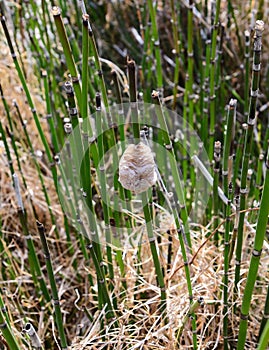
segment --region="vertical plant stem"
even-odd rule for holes
[[[244,68],[245,75],[244,79],[245,83],[244,90],[244,115],[246,119],[244,120],[247,120],[249,107],[249,84],[250,64],[250,33],[247,29],[244,34],[245,34],[245,70]]]
[[[235,288],[237,288],[237,285],[240,279],[240,270],[243,236],[244,223],[247,192],[248,191],[246,186],[247,182],[247,176],[250,157],[252,149],[253,131],[254,126],[256,118],[256,106],[259,89],[260,69],[261,54],[262,42],[262,35],[264,28],[264,22],[260,21],[256,21],[255,32],[254,44],[253,65],[252,81],[250,102],[248,120],[248,126],[245,139],[243,155],[243,159],[241,179],[240,190],[240,213],[237,238],[236,253],[235,283]]]
[[[237,350],[244,350],[246,340],[248,323],[249,311],[250,309],[253,291],[258,272],[259,264],[263,246],[263,243],[266,231],[268,221],[269,209],[269,148],[268,150],[266,162],[266,174],[259,213],[254,243],[249,268],[246,284],[244,291],[241,309],[239,331],[238,339]]]
[[[0,324],[1,332],[7,343],[10,349],[15,350],[21,350],[21,349],[12,331],[10,326],[6,320],[6,319],[3,313],[2,309],[0,309]]]
[[[79,76],[78,72],[70,46],[65,29],[61,15],[61,11],[59,7],[55,6],[54,6],[51,11],[54,18],[55,23],[59,37],[60,41],[62,45],[66,61],[67,67],[69,71],[77,100],[77,103],[81,111],[81,89]]]
[[[50,283],[53,302],[56,322],[59,334],[61,346],[63,350],[67,350],[68,347],[63,324],[62,315],[60,304],[57,287],[54,274],[53,267],[51,261],[49,249],[47,242],[47,240],[45,234],[45,229],[43,224],[37,221],[37,227],[39,232],[40,238],[42,245],[44,256],[46,262],[46,266],[49,279]]]
[[[50,298],[48,290],[42,274],[41,269],[37,255],[35,249],[34,243],[28,229],[27,223],[26,214],[25,210],[23,208],[19,208],[18,211],[19,216],[22,227],[25,237],[27,243],[29,258],[29,263],[32,274],[33,280],[34,282],[38,282],[40,287],[40,290],[46,302],[50,302]]]
[[[97,136],[97,143],[99,158],[98,173],[100,181],[101,191],[102,205],[104,218],[106,239],[106,252],[108,267],[110,282],[109,286],[113,290],[114,271],[113,267],[112,252],[112,242],[110,220],[110,202],[109,197],[107,191],[108,188],[106,179],[105,158],[104,160],[105,155],[104,148],[104,133],[102,129],[102,124],[101,101],[101,97],[98,92],[96,95],[96,126]]]
[[[188,121],[189,125],[193,128],[193,117],[194,119],[193,110],[193,67],[194,63],[193,54],[194,56],[193,49],[193,34],[194,36],[193,29],[193,10],[194,4],[193,0],[189,0],[188,11],[188,24],[187,35],[188,41],[187,45],[188,51],[188,78],[186,82],[186,88],[185,88],[187,96],[188,114]]]
[[[231,164],[233,156],[232,143],[234,136],[235,117],[237,101],[234,99],[230,99],[229,103],[226,121],[226,129],[224,141],[223,162],[223,167],[222,171],[223,179],[223,190],[225,195],[228,196],[228,184],[231,180],[232,174],[232,164]]]
[[[174,83],[173,90],[173,109],[176,109],[177,95],[178,82],[179,78],[180,60],[180,55],[181,43],[179,38],[178,29],[178,20],[177,7],[176,9],[174,0],[170,0],[172,16],[172,22],[173,36],[174,48],[173,50],[175,63],[174,74],[174,78],[173,85]]]
[[[262,322],[261,320],[259,334],[259,338],[261,338],[263,332],[266,325],[267,323],[268,325],[269,315],[269,286],[268,284],[267,290],[267,294],[264,308]]]
[[[268,318],[264,328],[260,338],[259,343],[257,349],[258,350],[264,350],[268,349],[269,339],[269,321]]]
[[[54,120],[52,113],[52,110],[50,97],[49,84],[47,71],[43,70],[41,74],[42,77],[44,82],[44,86],[46,102],[47,113],[46,117],[48,121],[49,126],[51,135],[51,138],[53,149],[56,154],[59,153],[59,145],[55,127]]]
[[[184,196],[184,192],[182,188],[182,184],[181,183],[175,156],[173,147],[169,136],[169,132],[165,118],[163,114],[161,106],[159,97],[159,93],[153,90],[152,95],[153,102],[156,104],[156,110],[157,116],[160,126],[160,131],[162,134],[162,139],[163,145],[169,153],[169,159],[171,166],[172,173],[178,200],[180,204],[180,215],[184,225],[188,243],[191,248],[191,242],[189,234],[189,230],[187,220],[188,216]]]
[[[230,230],[231,222],[230,224],[231,217],[230,219],[231,210],[232,188],[232,183],[230,182],[229,184],[228,203],[226,207],[226,211],[225,214],[226,218],[224,238],[224,266],[223,289],[223,330],[224,346],[224,350],[229,350],[228,343],[229,318],[228,292],[229,282],[229,259],[230,237]]]
[[[143,191],[142,196],[142,201],[144,214],[146,225],[149,243],[157,277],[158,285],[160,289],[161,295],[161,307],[160,311],[165,314],[164,315],[164,319],[166,319],[165,315],[166,313],[166,291],[163,274],[159,258],[159,255],[157,249],[156,239],[156,235],[154,234],[152,222],[152,215],[149,206],[147,193]]]
[[[140,136],[140,129],[138,119],[137,98],[136,93],[137,95],[136,80],[136,66],[134,61],[130,59],[127,63],[128,70],[129,86],[130,101],[132,114],[132,118],[133,124],[132,122],[134,141],[135,143],[139,142]]]
[[[213,228],[215,231],[214,237],[214,241],[217,248],[219,241],[218,243],[219,238],[218,237],[219,233],[217,229],[219,220],[219,200],[218,191],[220,172],[221,151],[221,142],[217,141],[216,140],[214,147],[214,160],[215,160],[214,164],[214,168],[213,189],[213,205],[214,219]]]
[[[88,31],[89,21],[89,17],[87,14],[83,14],[82,18],[83,20],[82,35],[82,102],[81,115],[83,119],[89,118],[88,117],[88,88],[89,84],[88,80],[89,68],[88,70],[89,62],[88,64],[89,52],[89,40]]]
[[[216,0],[216,9],[213,27],[212,36],[212,42],[210,60],[210,74],[209,91],[210,97],[209,95],[210,101],[210,116],[209,139],[209,152],[208,150],[209,160],[212,161],[213,159],[214,137],[215,131],[215,122],[216,106],[215,83],[216,58],[217,42],[217,37],[219,25],[220,6],[221,0]]]
[[[208,151],[209,147],[208,140],[208,136],[209,130],[208,132],[209,116],[208,118],[209,112],[208,108],[209,106],[209,85],[210,63],[210,58],[211,40],[209,37],[205,42],[206,49],[205,50],[206,54],[205,55],[204,69],[203,78],[203,84],[201,90],[200,99],[201,97],[201,138],[206,149]]]
[[[99,79],[103,102],[106,109],[108,110],[109,105],[106,87],[103,74],[102,67],[98,52],[94,35],[91,24],[89,18],[88,23],[88,28],[89,42],[89,46],[94,58],[94,63]],[[111,120],[110,119],[108,120],[109,126],[111,122]],[[108,118],[111,118],[110,117],[108,112]],[[84,5],[84,1],[82,1],[83,3]]]
[[[161,55],[160,46],[160,42],[158,30],[157,17],[156,12],[156,8],[157,2],[156,4],[151,0],[147,0],[152,26],[152,39],[154,46],[154,50],[156,62],[156,69],[157,87],[158,91],[162,94],[163,85],[162,68]]]

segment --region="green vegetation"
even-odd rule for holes
[[[0,263],[1,277],[0,300],[0,349],[22,349],[267,349],[269,340],[268,235],[269,196],[268,47],[268,29],[263,21],[267,2],[239,1],[130,1],[9,1],[0,0],[0,37],[0,167]],[[149,153],[124,153],[132,143],[137,151],[141,142]],[[119,180],[119,166],[125,177]]]

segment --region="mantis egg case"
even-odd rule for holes
[[[154,185],[157,179],[157,175],[156,175],[154,158],[152,153],[150,147],[141,142],[137,145],[133,144],[128,145],[120,160],[119,165],[119,180],[123,187],[134,192],[138,194],[145,191],[153,185]]]

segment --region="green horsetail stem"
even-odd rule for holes
[[[226,196],[228,196],[228,184],[231,180],[232,176],[232,172],[233,150],[233,140],[235,132],[236,111],[237,101],[238,100],[232,99],[229,102],[226,123],[226,129],[224,142],[223,159],[222,175],[223,177],[223,190]]]
[[[257,350],[266,350],[268,349],[269,339],[269,321],[267,318],[267,321],[263,331],[260,338],[258,345]]]
[[[219,199],[218,192],[220,173],[221,152],[221,143],[220,141],[216,141],[214,145],[214,167],[213,172],[214,170],[213,185],[213,208],[214,218],[213,229],[216,231],[214,236],[214,240],[216,247],[217,247],[219,243],[218,242],[219,238],[218,237],[219,233],[217,229],[219,222]]]
[[[0,328],[1,332],[7,343],[9,347],[9,349],[16,350],[21,350],[20,346],[19,346],[17,341],[8,322],[7,322],[2,309],[1,307],[0,312]]]
[[[238,228],[236,251],[235,272],[235,279],[234,283],[236,292],[238,283],[240,280],[240,271],[243,237],[244,223],[246,204],[246,199],[248,191],[247,186],[247,176],[251,152],[252,150],[253,131],[256,118],[256,106],[259,90],[260,71],[261,65],[262,34],[264,30],[264,21],[256,21],[255,29],[254,44],[253,64],[252,69],[252,81],[250,97],[250,102],[248,118],[248,126],[245,137],[243,156],[242,172],[241,176],[240,193],[240,214]]]
[[[60,41],[62,45],[66,61],[67,67],[69,71],[74,89],[77,100],[77,103],[81,111],[81,89],[79,75],[71,49],[70,44],[68,40],[65,28],[63,22],[61,14],[61,10],[58,6],[54,6],[51,11],[54,18],[55,23],[59,37]]]
[[[208,34],[208,38],[205,42],[206,49],[205,47],[205,60],[203,64],[203,74],[202,85],[200,94],[201,116],[201,129],[200,133],[201,135],[201,139],[203,142],[207,151],[208,151],[209,147],[208,140],[208,136],[209,132],[208,128],[209,124],[209,117],[208,119],[209,111],[209,87],[210,65],[210,60],[211,40]]]
[[[142,192],[142,201],[145,220],[146,227],[147,231],[148,239],[154,264],[157,277],[158,285],[160,289],[161,295],[161,306],[160,310],[163,314],[164,315],[164,319],[166,322],[166,317],[167,307],[166,302],[167,304],[166,298],[167,298],[166,294],[166,290],[163,273],[161,266],[156,242],[157,240],[156,235],[154,232],[152,222],[152,213],[151,213],[148,201],[148,196],[146,192]]]
[[[94,64],[97,71],[97,75],[99,78],[100,89],[101,91],[103,102],[105,107],[108,109],[109,105],[106,87],[103,74],[102,67],[100,59],[98,52],[96,43],[95,39],[90,20],[90,17],[88,20],[88,28],[89,42],[90,52],[92,52],[94,59]],[[108,122],[110,127],[111,120],[108,112],[107,118],[108,116]],[[83,0],[82,3],[84,3]]]
[[[159,92],[153,90],[152,95],[152,99],[155,105],[157,106],[156,111],[157,116],[160,127],[160,131],[162,138],[162,144],[166,149],[169,153],[169,160],[171,165],[171,169],[173,177],[173,180],[175,184],[175,188],[177,196],[177,200],[179,201],[180,205],[180,215],[184,225],[185,225],[185,229],[188,243],[191,248],[191,240],[189,235],[188,220],[188,215],[185,201],[184,194],[181,183],[175,156],[174,151],[170,137],[168,127],[162,110],[161,103],[159,96]]]
[[[156,62],[156,67],[157,87],[158,91],[162,94],[163,86],[162,65],[161,59],[160,42],[158,28],[157,22],[156,7],[157,3],[156,3],[151,0],[147,0],[147,2],[152,28],[152,39],[154,47],[154,51]]]
[[[225,95],[224,86],[225,84],[223,74],[223,63],[224,59],[223,54],[223,45],[225,30],[224,24],[220,24],[220,31],[218,43],[217,56],[216,78],[216,89],[215,87],[216,95],[216,99],[218,102],[217,106],[216,113],[220,113],[222,116],[224,112],[225,102]]]
[[[240,174],[240,165],[242,160],[244,145],[244,139],[246,131],[248,127],[247,123],[243,123],[241,126],[241,128],[239,131],[239,135],[238,139],[239,139],[236,143],[235,147],[236,147],[235,157],[233,169],[233,181],[232,179],[233,184],[233,188],[236,188],[237,184],[237,181]]]
[[[51,99],[50,95],[49,82],[48,75],[47,71],[43,70],[41,73],[41,77],[43,78],[45,94],[46,104],[46,112],[47,110],[46,119],[47,119],[51,135],[51,140],[54,152],[54,153],[58,154],[59,152],[59,144],[56,131],[55,124],[52,112]]]
[[[129,98],[131,106],[133,123],[132,124],[133,130],[134,142],[139,142],[140,136],[140,130],[138,118],[137,97],[136,76],[136,65],[134,61],[132,60],[128,60],[127,63],[128,72],[129,86]]]
[[[113,290],[114,273],[112,255],[112,235],[110,223],[110,202],[108,194],[107,187],[105,161],[104,156],[105,158],[104,143],[104,135],[102,127],[101,99],[100,93],[96,93],[96,125],[97,139],[97,143],[99,158],[99,163],[97,171],[100,183],[100,187],[103,213],[104,217],[105,228],[106,244],[106,250],[108,267],[110,283],[109,282],[109,287]]]
[[[266,176],[264,181],[264,185],[257,224],[255,237],[253,249],[249,267],[247,279],[244,291],[241,309],[239,331],[238,339],[237,350],[241,350],[245,349],[245,345],[248,325],[248,320],[254,286],[257,278],[258,271],[260,259],[261,255],[268,221],[269,209],[269,147],[268,149],[266,164]]]
[[[33,280],[36,285],[39,284],[39,288],[38,293],[42,294],[46,302],[50,302],[50,298],[46,283],[45,282],[43,276],[38,258],[36,252],[34,243],[31,235],[29,232],[27,223],[27,219],[25,210],[21,207],[20,206],[18,210],[18,214],[22,227],[23,233],[24,233],[27,244],[28,250],[28,256],[30,268]],[[44,302],[41,303],[44,304]]]
[[[187,50],[188,58],[187,62],[188,70],[188,75],[187,75],[185,91],[186,97],[186,106],[184,102],[184,108],[188,109],[187,113],[188,119],[187,117],[188,123],[193,129],[194,116],[193,113],[194,104],[193,101],[193,69],[194,65],[193,50],[193,17],[194,5],[195,7],[193,0],[189,0],[188,9],[187,33]]]
[[[224,346],[224,350],[229,350],[228,343],[229,320],[229,310],[228,299],[229,277],[229,261],[230,239],[230,235],[231,219],[230,215],[231,215],[232,189],[233,191],[232,184],[230,181],[228,189],[229,190],[228,195],[228,202],[226,206],[226,210],[225,214],[226,220],[225,224],[224,243],[224,266],[223,289],[223,330]]]
[[[250,33],[247,29],[244,34],[245,34],[245,67],[244,71],[245,73],[244,81],[245,79],[244,94],[244,115],[247,120],[248,115],[249,103],[249,83],[250,63]]]
[[[49,249],[46,238],[44,225],[38,221],[36,222],[41,241],[45,260],[46,264],[47,271],[50,283],[53,302],[56,322],[61,344],[62,350],[67,350],[68,348],[67,342],[65,334],[63,322],[62,318],[62,314],[60,304],[57,287],[54,274],[53,267],[51,261]]]
[[[261,337],[265,327],[268,322],[269,318],[269,283],[267,289],[267,294],[264,308],[262,321],[261,321],[259,333],[259,338]]]
[[[220,5],[221,1],[217,0],[216,3],[216,9],[212,33],[211,51],[210,58],[209,92],[210,106],[210,115],[209,138],[209,148],[208,152],[209,156],[209,160],[212,161],[213,160],[214,146],[215,123],[216,106],[215,83],[216,58],[217,46],[217,39],[219,24]]]
[[[173,51],[175,64],[174,72],[173,91],[173,100],[172,109],[175,110],[176,108],[177,100],[178,82],[179,78],[180,60],[180,54],[181,44],[179,39],[178,16],[177,9],[175,6],[175,2],[174,0],[170,0],[171,11],[172,19],[173,41],[174,47]]]
[[[89,57],[89,35],[88,37],[89,15],[87,14],[83,14],[82,19],[83,26],[82,27],[82,102],[81,115],[83,119],[87,119],[88,117],[89,108],[88,103],[88,95],[89,81],[88,83],[89,77],[88,78],[89,71],[89,67],[88,69],[89,63],[88,61]]]

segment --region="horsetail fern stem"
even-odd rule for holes
[[[231,180],[232,176],[232,164],[231,164],[233,157],[233,146],[232,148],[233,143],[235,123],[235,119],[237,100],[233,99],[232,98],[229,102],[229,103],[226,122],[226,129],[224,142],[223,161],[222,176],[223,174],[223,190],[226,196],[228,196],[228,184]]]
[[[54,119],[52,113],[51,99],[50,98],[49,84],[47,71],[43,70],[41,74],[42,78],[43,78],[45,94],[46,104],[47,113],[46,117],[49,125],[51,136],[51,140],[53,148],[53,149],[56,154],[59,153],[59,145],[55,127]]]
[[[262,184],[263,173],[264,155],[262,152],[259,156],[258,165],[257,174],[256,172],[255,190],[255,199],[257,203],[258,203],[260,199],[261,191],[263,183]]]
[[[216,9],[213,27],[212,40],[211,52],[210,59],[210,80],[209,84],[210,112],[210,117],[209,140],[209,150],[208,152],[209,156],[209,160],[212,161],[213,159],[214,144],[215,124],[216,105],[215,84],[215,77],[216,61],[217,39],[219,24],[220,5],[221,1],[217,0],[216,3]]]
[[[160,262],[159,255],[157,250],[156,235],[154,234],[152,222],[152,214],[149,207],[148,198],[147,192],[143,192],[142,195],[142,201],[145,220],[148,238],[149,243],[154,264],[157,277],[158,285],[160,289],[161,295],[161,306],[160,311],[165,314],[164,315],[164,319],[166,322],[166,317],[165,315],[167,310],[166,309],[166,290],[165,286],[163,273]]]
[[[232,184],[230,181],[228,189],[229,190],[228,197],[228,203],[226,207],[226,213],[225,211],[226,220],[225,224],[224,245],[224,266],[223,289],[223,328],[224,346],[224,350],[228,350],[228,329],[229,329],[228,325],[229,321],[228,306],[228,289],[229,281],[228,277],[229,271],[229,258],[230,236],[230,229],[231,223],[230,225],[231,216],[230,218],[231,212],[232,190]]]
[[[188,105],[188,121],[189,125],[193,128],[193,67],[194,63],[193,54],[193,12],[194,4],[193,0],[189,0],[188,9],[188,27],[187,32],[188,42],[187,46],[188,50],[188,78],[186,82],[186,87],[185,92],[186,90],[187,97],[186,101]],[[187,108],[186,104],[184,107]]]
[[[0,8],[1,13],[0,14],[0,19],[9,48],[11,55],[24,91],[36,125],[48,158],[51,168],[53,178],[56,189],[57,187],[57,175],[55,166],[53,160],[52,154],[47,141],[44,133],[41,126],[37,112],[27,85],[25,77],[18,61],[17,56],[14,49],[6,23],[5,17],[2,12],[2,9]]]
[[[237,350],[242,350],[245,348],[245,344],[247,332],[248,322],[248,318],[251,302],[254,287],[257,276],[259,264],[263,246],[263,243],[266,231],[268,221],[269,209],[269,148],[268,150],[266,162],[266,176],[264,182],[264,186],[262,194],[261,202],[258,219],[254,243],[248,274],[242,302],[240,318],[239,333],[238,339]]]
[[[39,233],[45,259],[47,271],[50,283],[52,296],[53,300],[55,316],[57,326],[59,334],[62,350],[67,350],[68,347],[63,324],[62,315],[58,293],[56,282],[50,256],[49,248],[47,242],[44,225],[38,221],[37,222],[37,226]]]
[[[162,97],[163,92],[162,91],[163,87],[162,66],[161,59],[160,42],[157,23],[156,9],[157,3],[157,1],[155,5],[152,0],[148,0],[147,2],[149,10],[150,17],[152,25],[152,40],[154,45],[154,49],[156,62],[156,67],[157,87],[158,91],[160,92]]]
[[[29,232],[27,224],[26,212],[25,211],[22,207],[19,207],[18,212],[19,217],[25,237],[27,243],[29,258],[29,262],[30,268],[32,275],[33,280],[35,284],[39,283],[40,290],[39,290],[43,295],[44,298],[46,302],[50,302],[50,298],[48,290],[42,274],[41,269],[37,255],[35,249],[31,234]],[[44,304],[43,301],[42,304]]]
[[[187,73],[185,79],[184,103],[183,108],[183,126],[186,131],[187,137],[184,137],[183,144],[183,156],[184,158],[182,166],[183,168],[183,176],[185,183],[187,179],[188,171],[190,171],[190,175],[192,186],[195,186],[194,181],[194,177],[193,168],[188,169],[187,152],[187,139],[190,133],[187,126],[187,122],[190,127],[193,128],[193,112],[194,107],[193,100],[193,43],[193,11],[194,5],[193,0],[189,0],[188,13],[187,38],[188,36],[188,56],[187,67],[188,65]],[[191,153],[193,150],[193,145],[191,140]]]
[[[217,229],[218,225],[219,211],[219,200],[218,191],[220,172],[221,152],[221,142],[217,141],[214,145],[214,170],[213,191],[213,203],[214,221],[213,228],[215,231],[214,239],[216,247],[218,246],[218,239],[219,241],[218,234],[219,234]]]
[[[80,60],[81,56],[80,48],[79,47],[77,37],[76,39],[75,34],[69,20],[65,17],[63,19],[63,24],[64,24],[67,35],[68,40],[71,48],[72,54],[74,58],[74,61],[77,62]]]
[[[223,72],[223,59],[224,61],[223,54],[223,50],[224,30],[224,25],[220,24],[220,32],[219,37],[220,35],[218,46],[217,53],[217,57],[216,78],[216,99],[218,102],[217,114],[218,112],[222,115],[223,115],[225,103],[224,101],[225,99],[224,82],[223,75],[222,70]]]
[[[206,49],[205,50],[206,54],[205,55],[205,60],[203,66],[204,70],[203,75],[203,83],[202,85],[200,97],[201,101],[201,138],[206,149],[208,152],[209,146],[207,141],[208,139],[208,117],[209,111],[208,113],[209,102],[208,98],[209,94],[209,85],[210,63],[210,55],[211,41],[209,37],[205,42]]]
[[[11,174],[11,178],[13,179],[12,177],[14,173],[13,161],[11,155],[10,149],[8,144],[5,131],[2,123],[0,119],[0,134],[1,134],[5,149],[8,162],[9,168]],[[13,184],[14,186],[14,181]]]
[[[237,288],[237,285],[240,279],[240,269],[241,257],[243,238],[243,234],[245,213],[247,190],[246,186],[247,180],[247,175],[251,151],[252,148],[253,130],[256,118],[256,105],[259,89],[260,70],[260,66],[262,42],[262,35],[264,28],[264,21],[256,21],[255,30],[254,44],[253,65],[252,81],[250,102],[248,118],[248,126],[245,138],[244,148],[243,155],[243,161],[241,178],[240,191],[240,213],[238,229],[236,252],[235,284],[235,288]]]
[[[262,321],[261,321],[259,333],[259,338],[261,338],[263,332],[266,325],[267,323],[268,325],[269,313],[269,286],[268,284],[267,290],[267,294],[264,308]],[[269,340],[269,337],[268,338]]]
[[[7,323],[11,328],[11,325],[8,312],[7,308],[5,306],[2,296],[3,292],[1,288],[0,291],[0,308]]]
[[[89,46],[94,58],[94,64],[98,74],[100,86],[100,88],[102,95],[103,102],[105,107],[108,109],[109,105],[106,87],[103,74],[102,67],[98,52],[94,35],[90,21],[89,17],[88,20],[88,28],[89,42]],[[107,118],[108,116],[108,122],[110,126],[111,121],[109,113],[108,112]],[[81,3],[83,4],[82,7],[82,11],[84,14],[84,1],[82,0]]]
[[[237,180],[240,174],[239,175],[240,165],[242,160],[244,145],[244,138],[248,127],[247,123],[243,123],[240,130],[239,131],[239,135],[238,139],[239,139],[235,145],[237,152],[235,153],[235,157],[233,173],[233,181],[232,179],[233,184],[233,188],[234,188],[238,187],[236,186]]]
[[[81,115],[84,120],[88,117],[88,88],[89,84],[88,79],[88,71],[89,71],[88,67],[89,63],[88,64],[89,52],[89,38],[88,33],[89,17],[87,14],[83,14],[82,18],[83,22],[82,33],[82,102]]]
[[[96,95],[96,129],[98,137],[97,138],[97,143],[99,158],[100,159],[98,172],[100,182],[101,190],[102,205],[104,218],[106,239],[106,248],[108,268],[110,281],[113,282],[114,278],[113,262],[112,257],[112,248],[111,246],[112,242],[110,220],[110,204],[109,197],[107,192],[107,188],[106,173],[104,155],[105,157],[104,146],[104,134],[102,128],[101,98],[100,94],[98,92]],[[111,282],[109,287],[113,288],[113,284]]]
[[[177,90],[179,77],[180,61],[180,52],[181,46],[178,33],[178,18],[177,9],[176,9],[174,0],[170,0],[172,17],[172,25],[173,35],[174,49],[173,49],[175,64],[174,72],[173,91],[173,109],[176,109],[177,95]]]
[[[191,304],[187,313],[184,317],[182,321],[182,324],[176,335],[177,340],[178,342],[183,332],[184,328],[186,324],[190,318],[190,315],[194,314],[198,308],[202,305],[203,305],[204,301],[202,297],[200,297],[200,298]]]
[[[245,65],[244,69],[245,75],[244,79],[245,83],[244,92],[244,112],[245,120],[247,120],[249,105],[249,84],[250,64],[250,33],[247,29],[244,34],[245,34]]]
[[[268,349],[269,339],[269,320],[267,320],[266,324],[260,338],[259,343],[257,349],[258,350],[264,350]]]
[[[179,174],[173,147],[169,136],[169,132],[165,118],[163,114],[158,92],[153,90],[152,95],[153,103],[157,105],[156,110],[157,116],[160,126],[160,131],[162,135],[162,144],[166,149],[169,153],[169,159],[171,166],[172,173],[178,200],[180,204],[180,212],[181,218],[185,227],[188,244],[191,248],[191,242],[189,234],[188,223],[187,221],[188,217],[186,205],[185,206],[184,194],[180,180]]]
[[[190,318],[192,323],[193,343],[193,349],[197,349],[197,341],[196,320],[195,309],[192,309],[193,304],[195,303],[193,294],[192,287],[189,263],[188,261],[186,245],[187,243],[185,237],[184,226],[181,224],[174,198],[173,194],[172,192],[168,199],[172,214],[174,218],[177,232],[180,244],[182,256],[184,264],[185,273],[188,292],[189,296],[191,314],[190,312],[189,316]]]
[[[130,94],[129,98],[130,100],[133,119],[133,125],[132,123],[133,130],[133,134],[135,141],[135,142],[139,142],[140,135],[140,131],[138,119],[137,98],[136,93],[137,95],[136,82],[136,65],[134,61],[132,60],[128,60],[127,65],[128,69],[129,87],[129,94]]]
[[[74,59],[69,42],[67,36],[61,15],[61,10],[59,7],[55,6],[52,9],[52,14],[54,18],[55,23],[59,37],[60,41],[62,45],[66,61],[67,67],[69,71],[77,100],[77,103],[81,111],[81,89],[79,75]]]
[[[125,145],[124,116],[124,110],[120,88],[118,76],[114,69],[111,73],[116,93],[116,99],[118,106],[117,110],[118,114],[118,123],[119,135],[123,153],[125,149]],[[114,214],[115,222],[115,226],[120,227],[121,222],[119,221],[123,219],[123,216],[118,214],[120,208],[119,207],[118,193],[122,191],[121,190],[120,184],[117,180],[117,183],[114,183],[114,200],[113,198],[114,203],[115,215]],[[122,252],[120,249],[116,251],[116,259],[120,268],[120,271],[123,278],[124,279],[125,275],[125,266],[122,257]],[[131,212],[132,211],[131,204],[131,198],[132,196],[131,191],[125,190],[124,189],[124,193],[126,201],[126,205],[127,209]],[[127,229],[131,232],[130,228],[132,227],[132,222],[129,216],[126,224]],[[123,280],[123,285],[124,289],[127,289],[127,282]],[[116,167],[116,163],[115,165],[113,161],[115,168],[115,173],[119,170]]]
[[[0,328],[3,335],[10,349],[15,350],[21,350],[20,346],[19,346],[17,341],[12,331],[10,326],[5,317],[3,311],[2,307],[0,310]]]

